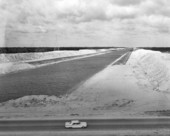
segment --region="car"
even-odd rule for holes
[[[78,120],[73,120],[69,122],[65,122],[65,128],[86,128],[87,126],[87,122],[82,122]]]

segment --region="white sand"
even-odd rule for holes
[[[132,69],[135,76],[138,80],[138,84],[139,86],[143,86],[143,89],[146,90],[150,89],[151,90],[165,92],[170,92],[170,58],[170,54],[164,54],[160,52],[144,50],[136,50],[131,56],[128,62],[127,63],[131,68]]]
[[[32,95],[30,96],[25,96],[21,98],[14,100],[9,100],[8,102],[2,103],[0,104],[2,107],[5,103],[5,106],[9,106],[20,107],[31,107],[40,106],[44,106],[50,104],[55,104],[61,102],[61,98],[59,98],[55,96],[39,95]]]
[[[0,115],[4,115],[3,112],[16,112],[18,117],[22,112],[21,115],[29,117],[42,116],[48,115],[52,117],[53,116],[69,116],[75,114],[78,116],[91,116],[89,117],[98,116],[112,117],[143,116],[149,116],[144,112],[149,111],[169,110],[170,108],[169,80],[169,71],[170,55],[152,51],[138,50],[133,52],[129,60],[126,65],[118,65],[110,66],[105,69],[92,77],[79,87],[71,94],[65,97],[56,99],[61,102],[53,104],[49,103],[40,108],[35,108],[35,104],[29,106],[29,108],[22,105],[27,101],[26,97],[15,100],[9,102],[3,103],[3,106],[1,106]],[[33,99],[31,98],[36,96],[30,96],[29,101]],[[9,116],[14,114],[5,114]],[[13,106],[13,105],[17,105],[17,108]],[[35,114],[30,114],[33,112]]]
[[[0,74],[4,74],[12,72],[14,72],[25,69],[29,69],[34,68],[34,66],[29,64],[20,62],[16,63],[12,62],[7,62],[9,63],[0,63]]]
[[[56,58],[60,58],[64,57],[75,56],[89,54],[96,53],[96,50],[80,50],[78,51],[54,51],[48,52],[32,53],[26,53],[4,54],[0,54],[0,63],[9,62],[24,62],[33,61],[42,60]]]
[[[9,54],[0,54],[0,74],[4,74],[12,72],[16,72],[20,70],[35,68],[35,66],[29,64],[26,62],[34,61],[50,59],[59,58],[74,56],[78,56],[82,55],[93,54],[97,52],[96,50],[80,50],[78,51],[54,51],[50,52],[36,53],[27,53]]]

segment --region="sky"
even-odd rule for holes
[[[158,47],[166,46],[170,47],[170,0],[0,0],[0,10],[1,14],[0,18],[1,20],[0,27],[5,29],[0,29],[0,40],[4,36],[12,40],[5,43],[10,43],[9,45],[0,43],[0,46],[13,46],[12,43],[18,44],[20,46],[24,46],[22,38],[25,37],[29,37],[33,38],[32,33],[37,33],[46,37],[50,36],[50,38],[58,44],[42,45],[45,46],[111,46],[131,47],[150,46],[160,46]],[[26,46],[38,46],[34,43]],[[24,35],[18,34],[20,30],[23,34]],[[18,36],[18,37],[13,38],[13,35]],[[48,43],[48,38],[46,38],[46,43]],[[15,34],[16,30],[18,32]],[[19,44],[16,42],[21,42]],[[26,36],[24,34],[27,33]],[[15,41],[13,40],[18,39]]]

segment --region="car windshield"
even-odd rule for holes
[[[52,119],[61,120],[64,122],[70,122],[75,119],[79,120],[72,123],[79,124],[86,121],[90,129],[95,129],[92,125],[105,119],[108,121],[103,122],[103,130],[108,124],[107,128],[110,129],[108,119],[128,119],[135,118],[139,119],[154,118],[159,119],[164,118],[163,123],[168,120],[170,113],[170,12],[170,1],[166,0],[0,0],[0,9],[1,15],[0,28],[0,120],[42,120],[48,120]],[[154,122],[159,122],[159,120],[153,120],[150,124]],[[138,122],[139,120],[133,121]]]
[[[72,124],[74,125],[79,125],[81,123],[77,122],[75,123]]]

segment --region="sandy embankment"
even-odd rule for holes
[[[98,53],[97,52],[96,50],[80,50],[78,51],[54,51],[50,52],[36,53],[27,53],[9,54],[0,54],[0,74],[4,74],[12,72],[15,72],[21,70],[35,68],[35,66],[27,63],[27,62],[34,61],[46,60],[49,59],[60,58],[74,56],[78,56],[82,55]]]
[[[138,50],[133,52],[131,56],[126,65],[118,65],[110,66],[105,69],[99,73],[95,75],[78,88],[70,95],[66,96],[62,98],[56,98],[56,102],[51,103],[48,101],[46,101],[49,96],[43,96],[43,100],[40,95],[39,98],[34,96],[30,96],[23,98],[6,102],[1,105],[1,111],[4,112],[17,112],[17,116],[21,115],[29,117],[42,116],[48,116],[52,117],[61,116],[68,116],[72,115],[81,116],[87,116],[118,117],[122,117],[147,116],[147,111],[155,111],[157,114],[157,111],[166,110],[170,109],[170,78],[169,74],[170,70],[170,55],[152,51],[142,50]],[[1,116],[4,113],[0,113]]]
[[[170,70],[170,55],[152,51],[142,50],[138,50],[133,52],[129,60],[126,65],[117,65],[109,67],[89,80],[83,85],[74,92],[70,97],[73,101],[81,101],[86,104],[91,106],[96,113],[105,113],[115,115],[115,113],[125,115],[141,115],[145,114],[145,111],[151,111],[166,110],[170,109],[170,78],[169,74]]]

